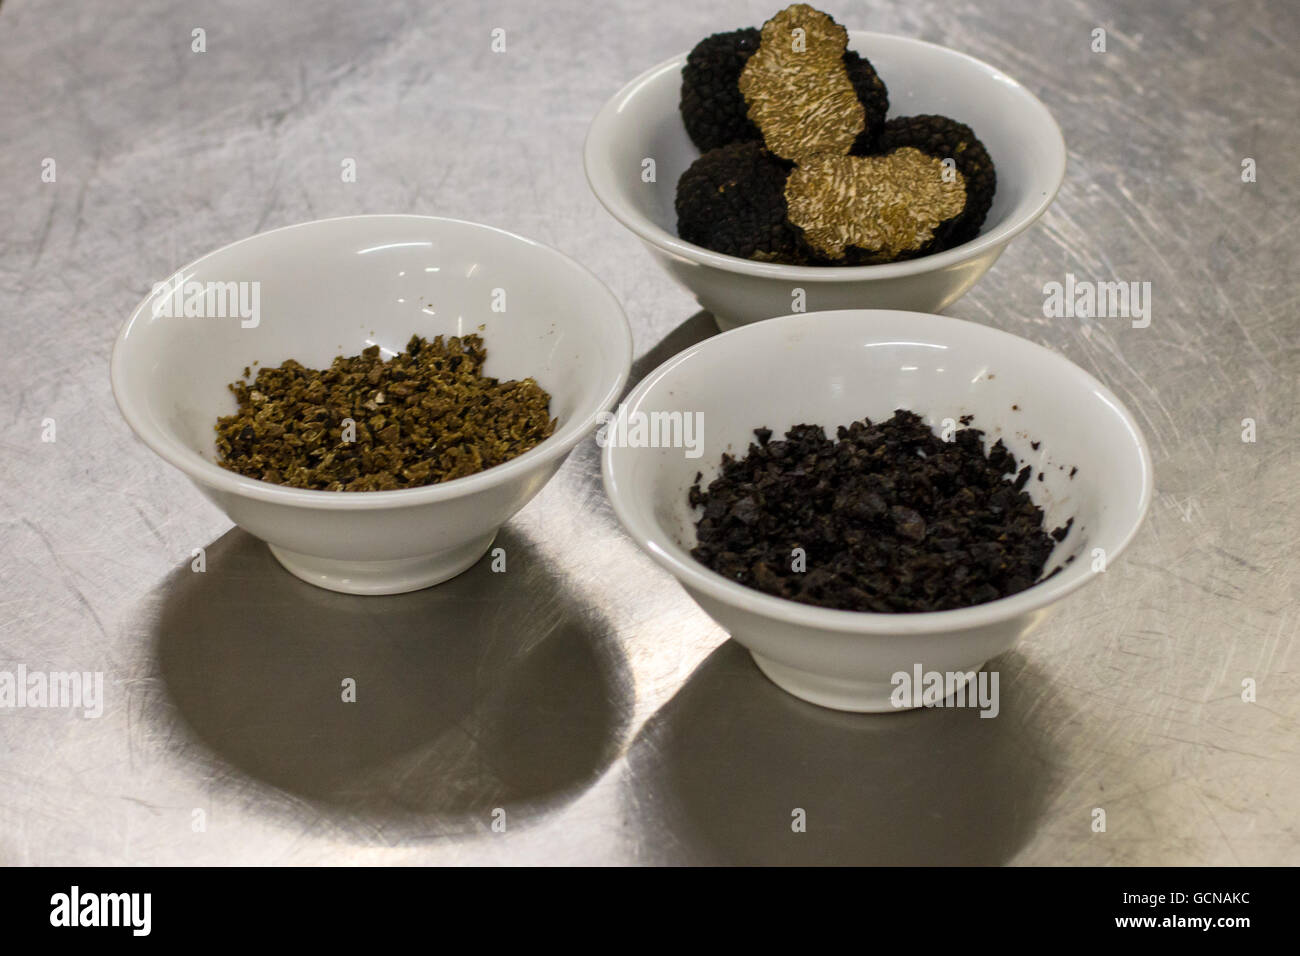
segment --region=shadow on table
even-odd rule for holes
[[[169,739],[175,736],[175,710],[212,753],[198,752],[218,792],[300,820],[304,799],[346,833],[397,843],[486,828],[496,807],[505,808],[511,828],[532,812],[565,802],[594,780],[617,755],[628,719],[630,682],[602,618],[571,597],[527,541],[505,528],[495,544],[506,549],[508,572],[491,573],[489,556],[460,577],[437,587],[393,597],[356,597],[328,592],[298,581],[281,568],[261,542],[235,528],[206,549],[206,573],[180,570],[163,588],[156,628],[156,663],[164,694],[155,716]],[[355,703],[343,702],[344,680],[355,680]],[[249,777],[282,793],[250,786]]]
[[[1027,840],[1044,808],[1047,787],[1041,750],[1041,731],[1031,724],[1025,692],[1008,691],[1013,671],[1019,688],[1033,685],[1038,676],[1014,650],[990,663],[1000,674],[1000,715],[982,719],[975,709],[936,709],[864,716],[833,711],[799,701],[768,682],[741,646],[728,640],[700,666],[680,692],[645,725],[630,749],[631,778],[643,784],[630,799],[643,819],[647,843],[678,848],[673,855],[705,864],[995,864],[1005,861]],[[791,830],[796,807],[806,812],[806,833]]]
[[[711,313],[702,310],[691,316],[670,332],[644,355],[632,363],[627,386],[620,400],[633,390],[645,376],[669,359],[688,348],[720,332]]]

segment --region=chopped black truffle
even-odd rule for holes
[[[949,248],[966,242],[977,236],[991,206],[996,187],[996,175],[994,165],[986,149],[968,126],[947,117],[932,114],[897,118],[887,121],[873,152],[882,154],[905,147],[912,147],[940,160],[951,158],[964,179],[967,193],[966,208],[938,248]]]
[[[694,162],[679,179],[677,190],[678,235],[684,240],[724,254],[744,258],[791,263],[806,262],[807,256],[799,231],[788,221],[784,190],[790,166],[755,142],[734,144],[709,151]]]
[[[982,430],[960,429],[946,442],[917,414],[900,408],[886,421],[861,420],[835,430],[833,439],[821,425],[796,424],[779,440],[762,428],[743,457],[724,455],[717,473],[705,487],[699,477],[688,492],[688,503],[696,509],[696,543],[691,556],[727,579],[764,592],[809,605],[881,613],[929,612],[977,605],[1028,589],[1039,580],[1050,556],[1071,525],[1047,534],[1042,510],[1008,476],[1017,472],[1017,461],[1000,440],[986,450]],[[791,561],[798,548],[806,563]]]
[[[759,46],[760,31],[753,27],[730,32],[715,34],[699,42],[689,55],[683,69],[680,110],[686,129],[693,143],[703,152],[732,143],[759,140],[759,131],[748,118],[746,105],[738,87],[738,80],[746,62]]]

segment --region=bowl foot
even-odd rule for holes
[[[268,544],[269,549],[282,566],[297,578],[315,586],[342,593],[361,595],[385,595],[411,592],[441,583],[463,572],[475,564],[490,547],[497,534],[494,530],[490,535],[461,546],[432,554],[403,559],[370,561],[344,561],[301,554]]]
[[[917,705],[910,702],[900,705],[892,700],[897,686],[891,682],[860,681],[828,676],[788,667],[751,651],[751,655],[762,673],[783,690],[805,701],[834,710],[867,713],[896,713],[914,709]],[[953,686],[953,690],[967,682],[968,678]],[[974,673],[984,666],[980,664],[969,673]]]

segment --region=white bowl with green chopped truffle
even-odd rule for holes
[[[784,316],[723,333],[682,352],[645,377],[623,402],[619,418],[649,423],[646,434],[673,434],[662,423],[697,421],[691,443],[627,441],[606,444],[601,462],[607,494],[622,525],[649,557],[672,574],[711,617],[751,652],[760,669],[784,690],[813,703],[841,710],[888,712],[919,704],[902,690],[918,669],[961,683],[1039,624],[1057,602],[1093,581],[1102,593],[1104,576],[1136,535],[1152,498],[1153,476],[1149,452],[1132,413],[1099,381],[1060,355],[1027,340],[977,323],[928,314],[877,310],[845,310]],[[1043,530],[1062,529],[1036,584],[996,599],[948,610],[890,613],[843,610],[776,596],[717,573],[692,555],[702,509],[690,502],[691,486],[707,487],[719,474],[723,454],[744,458],[761,427],[780,437],[797,424],[823,425],[828,435],[865,417],[880,423],[900,408],[916,413],[940,435],[969,419],[988,447],[1000,439],[1022,467],[1032,468],[1023,489],[1043,514]],[[789,574],[806,573],[818,558],[791,547]],[[863,533],[877,526],[863,518]]]
[[[643,242],[653,257],[711,313],[723,330],[792,312],[860,308],[939,312],[965,294],[997,260],[1009,242],[1036,222],[1052,202],[1064,178],[1067,151],[1059,127],[1044,104],[1027,89],[995,67],[960,52],[919,40],[863,31],[849,31],[849,48],[868,59],[889,89],[890,117],[941,114],[968,125],[986,148],[996,168],[997,184],[991,207],[977,236],[957,246],[916,258],[873,265],[835,266],[790,265],[723,254],[679,238],[675,204],[678,179],[701,154],[689,137],[679,111],[685,54],[661,63],[630,82],[603,106],[591,124],[584,151],[585,172],[594,194],[608,211]]]
[[[124,419],[147,446],[180,470],[237,525],[268,543],[277,560],[295,576],[320,587],[353,594],[392,594],[431,586],[466,570],[487,553],[499,528],[536,495],[619,395],[629,372],[632,343],[626,317],[616,297],[588,270],[551,247],[477,223],[413,215],[378,215],[319,220],[255,235],[204,256],[160,282],[123,325],[111,356],[112,388]],[[401,353],[413,336],[481,336],[487,349],[483,374],[502,380],[534,379],[548,394],[554,432],[520,455],[465,477],[394,490],[332,491],[260,480],[219,466],[215,428],[218,418],[237,411],[230,387],[247,368],[278,366],[289,358],[315,370],[376,345],[384,358]]]

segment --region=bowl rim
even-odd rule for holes
[[[257,233],[212,249],[173,272],[184,272],[235,248],[274,235],[326,224],[358,220],[410,220],[487,230],[533,247],[584,275],[604,297],[611,310],[611,326],[623,341],[623,358],[594,406],[562,425],[556,432],[525,453],[473,475],[413,488],[380,491],[340,492],[278,485],[226,470],[147,421],[123,369],[131,330],[155,296],[152,291],[134,308],[117,333],[110,360],[110,378],[113,395],[124,419],[138,438],[164,460],[198,483],[219,491],[264,502],[312,509],[371,510],[417,506],[454,499],[501,485],[566,454],[594,429],[600,413],[609,408],[625,388],[633,355],[633,338],[624,308],[609,287],[586,266],[552,246],[494,226],[468,220],[408,213],[376,213],[330,217],[300,222]],[[609,368],[600,368],[600,375],[610,376]]]
[[[1053,170],[1043,180],[1050,185],[1026,213],[949,250],[905,261],[863,266],[800,266],[751,260],[722,254],[685,241],[648,219],[614,188],[598,144],[609,139],[612,121],[644,86],[669,71],[680,71],[690,51],[660,62],[626,84],[600,108],[589,126],[583,149],[585,175],[592,193],[612,216],[641,239],[659,249],[692,262],[744,275],[811,282],[836,282],[899,278],[927,273],[966,262],[1000,248],[1036,222],[1056,198],[1066,174],[1067,152],[1062,132],[1050,111],[1034,93],[999,69],[975,57],[932,42],[894,34],[850,30],[850,43],[879,41],[929,48],[963,61],[1022,96],[1031,113],[1038,113],[1039,135],[1048,139],[1056,156]]]
[[[607,498],[628,535],[657,563],[683,584],[731,607],[785,623],[827,631],[865,635],[936,635],[1000,623],[1051,605],[1098,576],[1083,560],[1020,592],[981,604],[941,611],[886,613],[845,610],[809,605],[772,595],[732,581],[692,558],[651,515],[643,521],[628,505],[616,472],[616,458],[642,450],[607,445],[602,449],[601,470]],[[1026,338],[976,322],[940,315],[899,310],[846,309],[792,314],[738,327],[711,337],[675,355],[646,375],[622,401],[631,413],[649,392],[678,367],[703,351],[732,348],[740,344],[735,337],[770,334],[789,326],[818,323],[825,317],[851,315],[864,325],[876,316],[917,317],[978,329],[978,334],[988,334],[992,342],[1027,348],[1070,372],[1079,383],[1089,387],[1116,412],[1135,445],[1142,480],[1134,522],[1106,552],[1106,565],[1111,566],[1139,532],[1153,498],[1154,478],[1149,448],[1132,414],[1103,383],[1064,356]]]

